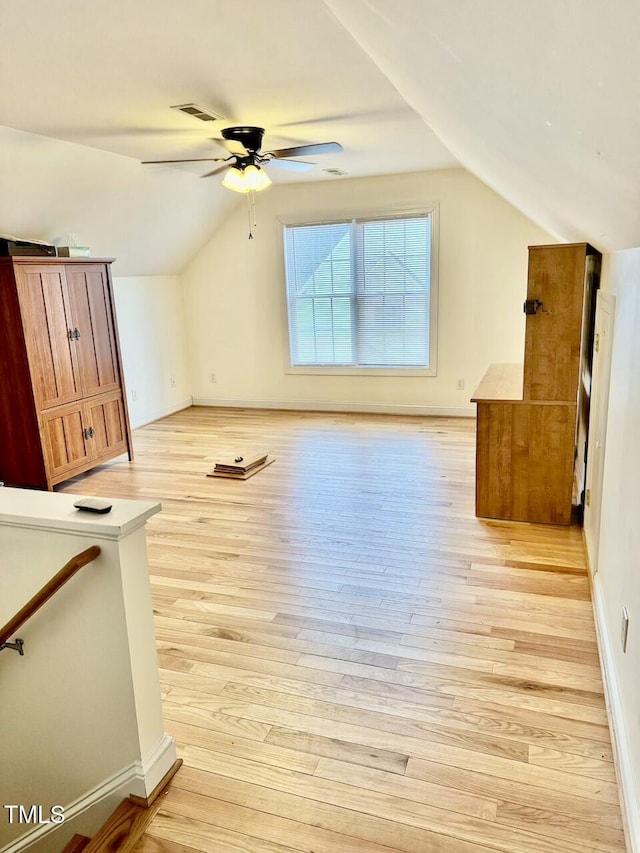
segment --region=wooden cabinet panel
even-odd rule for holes
[[[576,414],[581,413],[577,426],[578,456],[575,470],[579,494],[583,488],[588,430],[591,355],[593,346],[592,307],[599,281],[601,255],[587,243],[529,247],[528,298],[533,313],[527,314],[523,383],[515,365],[492,365],[472,399],[478,404],[476,464],[476,514],[481,517],[559,524],[571,523],[574,488],[574,463],[576,447]]]
[[[573,457],[576,411],[574,404],[550,404],[543,402],[478,402],[477,443],[476,512],[479,517],[557,524],[569,524],[571,519],[573,476]]]
[[[585,244],[530,247],[527,300],[537,300],[543,304],[535,314],[526,317],[524,393],[524,399],[535,400],[572,401],[577,399],[587,252],[592,248]]]
[[[508,403],[478,403],[477,410],[476,477],[476,515],[489,518],[510,518],[511,494],[512,486],[510,480],[511,422]]]
[[[93,433],[91,440],[91,451],[94,458],[99,459],[107,456],[111,457],[127,451],[126,420],[121,392],[116,392],[105,397],[101,397],[85,403],[86,420]]]
[[[35,398],[39,408],[44,409],[78,399],[81,395],[74,345],[68,332],[73,329],[63,266],[31,266],[18,269],[16,277],[29,363]]]
[[[31,374],[23,331],[23,324],[13,268],[0,260],[0,364],[0,480],[9,485],[20,485],[33,488],[46,488],[46,468],[41,446],[40,427],[34,403]]]
[[[108,459],[126,452],[133,458],[120,358],[108,260],[84,260],[32,257],[0,258],[0,326],[4,332],[0,337],[0,374],[4,380],[0,397],[0,476],[8,485],[47,489]]]
[[[125,453],[128,448],[126,422],[122,396],[119,391],[114,393],[49,410],[41,414],[41,432],[47,463],[47,469],[51,483],[56,483],[84,470],[97,462]]]
[[[46,412],[41,415],[41,430],[49,478],[53,481],[65,474],[80,467],[89,461],[91,457],[91,451],[88,438],[85,434],[86,424],[84,414],[84,407],[82,403],[76,403]]]
[[[87,397],[120,388],[120,381],[108,278],[105,266],[98,264],[83,264],[65,267],[69,299],[74,326],[77,330],[75,343],[80,382],[83,396]]]

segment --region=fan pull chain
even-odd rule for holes
[[[252,226],[252,209],[251,201],[249,197],[250,193],[247,193],[247,202],[248,224],[249,232],[248,237],[249,241],[253,239]]]
[[[249,240],[253,239],[253,230],[257,225],[256,207],[255,198],[255,191],[251,190],[247,195],[248,212],[249,222],[249,234],[248,238]]]

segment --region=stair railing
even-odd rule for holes
[[[18,637],[12,642],[8,641],[22,626],[33,615],[54,595],[83,567],[97,558],[101,552],[100,546],[93,545],[73,557],[0,629],[0,650],[9,649],[17,651],[20,655],[24,655],[24,641]]]

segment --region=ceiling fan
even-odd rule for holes
[[[221,142],[230,154],[226,157],[197,158],[153,161],[143,161],[143,164],[158,164],[208,162],[218,162],[224,164],[201,176],[205,178],[227,171],[222,183],[228,189],[243,193],[262,190],[272,183],[262,166],[267,164],[298,172],[303,172],[313,168],[317,164],[292,158],[299,156],[342,152],[342,146],[336,142],[308,144],[270,151],[261,152],[264,128],[249,126],[235,126],[221,130],[222,139],[213,141]]]

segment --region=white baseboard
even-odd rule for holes
[[[0,849],[0,853],[20,853],[28,848],[41,852],[50,849],[59,851],[75,832],[92,835],[97,831],[109,814],[132,793],[145,798],[152,792],[176,761],[176,749],[174,739],[165,733],[148,756],[142,761],[137,761],[117,772],[66,806],[64,810],[64,823],[38,825],[14,841]],[[55,833],[55,839],[48,838]],[[77,823],[81,818],[81,826]]]
[[[130,416],[132,430],[138,428],[189,407],[192,405],[192,398],[188,397],[179,402],[164,408],[145,413],[140,417],[135,419]]]
[[[172,767],[177,759],[176,745],[172,737],[164,733],[154,748],[142,762],[135,762],[136,774],[136,779],[129,793],[145,798],[149,796]]]
[[[284,401],[224,398],[192,397],[193,406],[228,408],[265,409],[279,410],[366,413],[427,416],[456,417],[476,417],[475,406],[447,406],[391,404],[352,402],[347,403],[327,401],[290,400]]]
[[[597,574],[592,579],[592,587],[597,639],[602,665],[605,694],[614,754],[615,765],[621,797],[621,802],[625,832],[629,853],[640,853],[640,781],[636,776],[636,770],[625,746],[628,742],[624,715],[620,695],[614,660],[608,634],[604,604],[600,590],[601,586]]]

